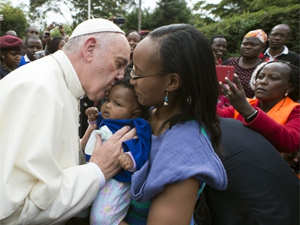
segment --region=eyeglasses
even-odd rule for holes
[[[283,39],[283,38],[287,38],[287,36],[283,34],[275,33],[271,34],[268,36],[275,37],[279,37]]]
[[[135,73],[134,69],[132,69],[130,73],[130,76],[132,80],[135,80],[146,77],[153,76],[161,75],[166,74],[166,72],[162,72],[157,74],[145,75],[137,76]]]

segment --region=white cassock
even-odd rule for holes
[[[79,165],[78,120],[79,116],[78,99],[85,94],[76,73],[68,58],[61,50],[53,54],[32,62],[13,71],[0,81],[0,219],[0,224],[63,224],[68,219],[90,205],[95,197],[100,187],[104,185],[105,179],[99,168],[93,163]]]

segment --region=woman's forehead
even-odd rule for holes
[[[286,74],[290,73],[289,72],[289,68],[288,65],[287,65],[283,63],[277,62],[273,62],[275,63],[270,63],[263,67],[264,68],[260,71],[263,72],[265,70],[274,70],[281,74],[281,75]]]
[[[145,61],[147,61],[148,64],[157,64],[159,60],[159,56],[160,56],[159,50],[157,42],[154,41],[147,37],[148,38],[143,39],[137,46],[134,51],[134,55],[133,60],[135,65],[137,65],[137,61],[139,63]]]

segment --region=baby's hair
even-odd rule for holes
[[[254,76],[252,80],[252,86],[254,87],[255,82],[259,74],[264,67],[272,63],[281,63],[288,66],[288,71],[285,72],[288,74],[289,74],[289,81],[288,81],[291,85],[292,86],[292,90],[288,95],[292,100],[296,102],[299,101],[300,98],[299,93],[299,84],[300,68],[286,61],[280,60],[274,60],[276,61],[271,61],[263,63],[257,67],[259,68],[253,72],[256,74],[253,74]]]
[[[134,93],[134,87],[130,82],[130,77],[126,76],[123,79],[119,80],[116,81],[114,86],[121,85],[124,87],[129,89],[133,91]],[[141,117],[145,119],[146,120],[148,120],[149,116],[149,108],[144,106],[140,105],[136,97],[136,100],[139,106],[139,108],[142,112],[142,113]]]

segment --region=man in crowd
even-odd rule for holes
[[[37,57],[35,53],[38,51],[41,51],[43,46],[42,47],[42,42],[39,36],[31,35],[32,36],[27,36],[25,40],[24,49],[25,55],[23,55],[21,56],[21,60],[19,64],[19,67],[24,65],[37,59]]]
[[[272,28],[271,32],[269,35],[269,47],[264,54],[264,61],[282,60],[287,61],[294,65],[298,67],[300,67],[300,55],[294,52],[290,51],[289,50],[285,45],[285,44],[288,40],[291,32],[291,30],[289,26],[285,24],[279,24]]]
[[[136,135],[135,129],[124,127],[114,134],[108,141],[102,144],[101,136],[97,136],[97,142],[89,163],[79,166],[80,145],[78,136],[79,98],[85,95],[93,101],[101,100],[114,84],[116,79],[122,79],[124,75],[124,70],[129,60],[130,48],[123,31],[110,21],[102,19],[92,19],[79,24],[62,50],[31,63],[14,71],[0,82],[0,174],[0,224],[63,224],[70,218],[89,206],[102,186],[119,171],[118,158],[122,152],[122,142],[132,138]]]
[[[25,29],[25,37],[33,35],[38,36],[39,36],[39,31],[37,27],[35,26],[29,26],[29,27]]]

